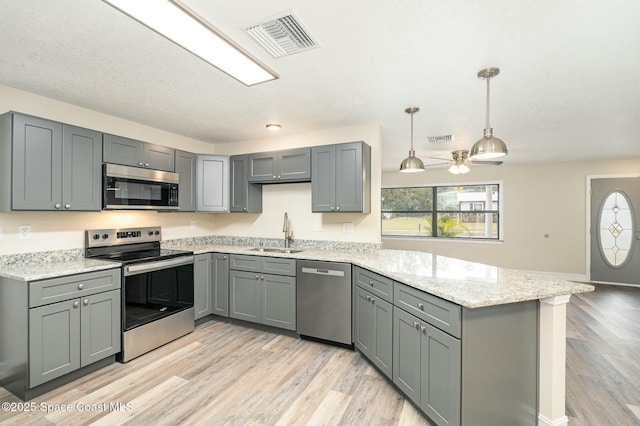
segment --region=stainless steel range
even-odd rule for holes
[[[101,229],[87,230],[85,234],[85,257],[121,262],[122,266],[122,351],[117,358],[121,362],[126,362],[186,334],[194,331],[194,282],[193,269],[194,261],[193,252],[187,251],[161,249],[160,244],[162,235],[160,226],[122,229]]]

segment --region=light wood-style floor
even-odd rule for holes
[[[29,413],[11,413],[0,410],[0,423],[25,425],[78,424],[232,424],[236,425],[309,424],[424,425],[429,424],[403,396],[356,352],[233,324],[212,321],[201,325],[193,333],[126,364],[114,364],[33,400],[39,410]],[[640,289],[603,286],[594,293],[573,296],[567,311],[567,413],[571,425],[640,425]],[[40,410],[41,405],[72,405],[71,411],[48,413]],[[0,402],[19,402],[17,398],[0,388]],[[122,403],[123,410],[109,411],[109,403]],[[105,403],[107,412],[87,411],[103,408]],[[78,403],[85,411],[78,410]]]

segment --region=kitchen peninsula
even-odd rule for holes
[[[256,244],[241,246],[232,241],[213,237],[164,241],[165,248],[188,248],[196,253],[220,253],[267,256],[349,263],[356,267],[392,280],[395,289],[394,312],[406,316],[411,307],[398,305],[422,296],[440,300],[459,315],[458,328],[448,332],[459,342],[460,366],[458,372],[461,376],[458,398],[461,402],[460,416],[455,423],[470,424],[479,419],[491,417],[499,423],[515,416],[528,417],[522,424],[560,424],[564,416],[564,372],[565,306],[571,294],[594,290],[592,286],[537,276],[532,274],[419,252],[395,250],[344,250],[328,242],[322,245],[322,250],[304,247],[304,242],[298,242],[303,251],[296,253],[274,253],[255,251]],[[56,267],[26,263],[18,265],[0,264],[3,287],[7,280],[32,281],[63,275],[92,271],[101,268],[100,262],[87,264],[84,271],[81,265],[85,260],[67,260]],[[400,336],[409,332],[412,325],[418,330],[417,339],[421,340],[420,331],[427,335],[433,328],[429,318],[416,311],[410,321],[394,320],[394,334]],[[401,364],[393,376],[393,382],[411,399],[410,389],[397,385],[396,378],[410,386],[411,377],[407,377]],[[520,374],[528,378],[513,385],[508,377],[493,377],[501,369],[507,374]],[[527,400],[525,407],[506,402],[500,407],[495,401],[510,401],[522,397]],[[493,394],[491,383],[493,379],[506,381],[497,385]],[[394,371],[398,359],[405,355],[394,352]],[[62,265],[67,262],[71,268],[66,274]],[[424,410],[418,399],[413,402]],[[524,366],[526,371],[513,371]],[[28,255],[22,259],[28,263]]]

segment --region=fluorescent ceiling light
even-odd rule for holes
[[[277,74],[244,52],[185,6],[175,1],[163,0],[102,0],[107,3],[219,69],[248,86],[279,78]]]

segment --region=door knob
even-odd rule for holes
[[[81,290],[84,288],[84,283],[83,285],[82,283],[78,285],[78,289]]]
[[[54,207],[56,208],[54,209],[61,209],[61,205],[62,204],[56,203]]]
[[[89,303],[89,299],[85,299],[83,302],[84,305],[88,305]]]
[[[78,307],[79,305],[79,301],[75,301],[73,304],[74,307]]]
[[[71,208],[70,204],[65,204],[65,209],[70,209]]]

